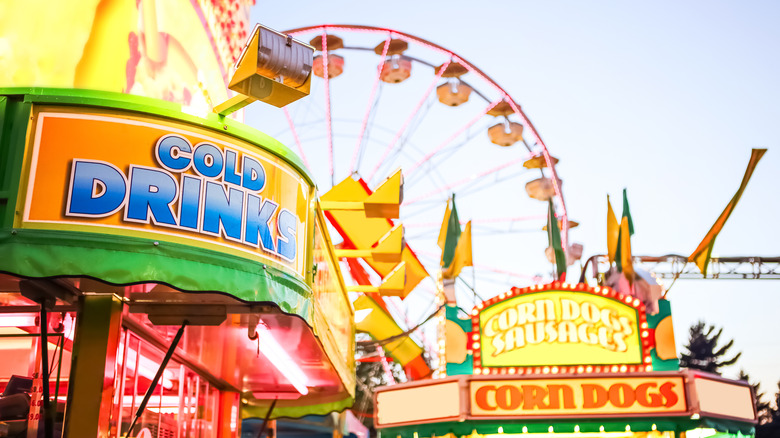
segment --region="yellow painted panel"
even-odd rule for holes
[[[364,211],[332,210],[328,213],[335,221],[337,226],[358,249],[369,249],[391,229],[393,225],[389,220],[382,218],[366,218]],[[321,196],[322,201],[359,202],[365,201],[370,195],[367,190],[360,182],[349,177]],[[406,264],[406,285],[402,297],[406,296],[425,278],[429,275],[421,263],[406,244],[401,258]],[[375,271],[384,277],[396,267],[397,263],[383,263],[370,260],[366,260]]]
[[[355,310],[372,309],[372,311],[360,322],[356,326],[357,330],[369,333],[374,339],[381,340],[389,338],[403,333],[403,331],[389,314],[372,300],[365,295],[361,295],[354,303]],[[412,360],[422,354],[422,348],[407,336],[406,336],[383,346],[385,351],[393,356],[403,367]]]

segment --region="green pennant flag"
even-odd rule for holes
[[[552,199],[548,200],[548,221],[547,226],[549,246],[553,248],[555,259],[557,278],[559,281],[566,272],[567,267],[565,253],[562,247],[561,237],[557,219],[555,215]]]
[[[627,218],[628,225],[629,235],[634,235],[634,228],[633,223],[630,212],[627,197],[627,191],[624,187],[623,192],[623,206],[622,217]]]
[[[622,218],[620,223],[618,237],[615,259],[617,271],[625,273],[626,277],[629,282],[633,282],[634,273],[632,260],[630,236],[634,234],[633,224],[629,208],[627,197],[627,190],[623,188],[623,207]]]
[[[440,243],[443,236],[444,243],[442,249],[442,257],[441,264],[444,269],[448,268],[452,263],[455,255],[456,247],[461,234],[461,230],[457,210],[455,206],[455,198],[453,193],[451,202],[451,206],[445,214],[440,234]]]

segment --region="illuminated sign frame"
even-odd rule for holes
[[[514,288],[510,291],[479,304],[472,310],[472,331],[469,341],[469,352],[473,355],[474,365],[474,374],[511,374],[550,374],[569,373],[573,374],[594,373],[639,372],[652,370],[650,349],[652,348],[652,338],[646,319],[644,304],[637,298],[619,293],[608,287],[593,287],[583,284],[574,285],[558,282],[545,285],[536,285],[525,288]],[[480,326],[480,321],[493,306],[530,294],[538,294],[541,299],[545,293],[554,293],[591,295],[602,301],[612,301],[624,311],[628,309],[636,318],[628,323],[635,324],[633,332],[624,340],[634,351],[630,360],[618,361],[585,361],[575,363],[571,361],[554,361],[538,359],[538,355],[531,356],[539,363],[510,363],[496,364],[497,361],[481,360],[485,351],[484,323]]]
[[[470,419],[491,418],[560,418],[624,416],[649,416],[683,414],[688,412],[685,377],[681,375],[650,375],[612,376],[603,374],[578,377],[572,376],[562,377],[505,378],[482,377],[470,379],[468,389]]]

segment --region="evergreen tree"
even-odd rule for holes
[[[766,421],[762,421],[762,423],[756,426],[755,438],[775,438],[780,437],[780,382],[778,382],[778,390],[774,397],[775,406],[773,407],[767,403]]]
[[[760,387],[760,382],[752,383],[751,384],[749,375],[744,370],[740,370],[738,379],[748,383],[752,386],[755,397],[755,406],[759,423],[760,424],[764,424],[772,421],[772,409],[769,402],[763,401],[764,393],[761,392]]]
[[[375,436],[373,423],[374,411],[374,405],[373,400],[375,388],[389,384],[388,377],[381,362],[377,361],[365,362],[358,361],[356,365],[356,392],[355,401],[352,407],[352,411],[371,432],[371,436]],[[402,382],[406,380],[402,367],[396,362],[389,363],[395,382]],[[378,359],[378,354],[375,346],[370,345],[360,350],[359,357],[374,357]]]
[[[729,359],[724,358],[734,343],[733,339],[721,347],[718,347],[719,339],[723,330],[722,328],[716,332],[713,325],[707,326],[704,321],[699,321],[689,328],[689,340],[686,346],[687,352],[682,352],[680,359],[680,365],[683,367],[719,374],[722,367],[733,365],[741,355],[741,352]]]

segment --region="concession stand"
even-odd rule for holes
[[[507,438],[514,437],[643,437],[653,438],[729,436],[753,435],[756,418],[752,388],[745,382],[728,380],[719,376],[694,370],[680,369],[675,350],[669,301],[624,295],[608,287],[555,283],[516,288],[477,305],[466,319],[459,318],[456,306],[448,306],[441,322],[444,378],[379,388],[375,395],[376,410],[375,425],[381,436],[402,438],[439,437]]]
[[[180,104],[112,92],[46,88],[0,88],[0,436],[25,437],[239,437],[243,420],[254,418],[272,425],[275,418],[325,414],[351,406],[355,389],[353,313],[319,203],[314,181],[298,157],[279,142],[247,126],[214,113],[201,118],[183,113]]]

